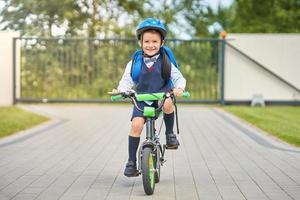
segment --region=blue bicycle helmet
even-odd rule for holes
[[[167,31],[164,25],[160,20],[153,18],[147,18],[138,25],[136,29],[136,33],[138,40],[140,40],[141,34],[147,30],[157,30],[161,35],[163,40],[166,37],[167,33]]]

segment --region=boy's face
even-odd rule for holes
[[[143,50],[146,55],[151,56],[155,55],[159,50],[162,44],[163,44],[163,40],[161,40],[161,37],[159,33],[157,32],[144,32],[142,36],[142,38],[141,45]]]

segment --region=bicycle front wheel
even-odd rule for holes
[[[147,195],[149,195],[153,194],[155,187],[155,169],[154,156],[152,152],[152,148],[150,147],[145,147],[142,151],[141,169],[142,173],[143,182],[144,190]]]
[[[160,180],[160,166],[161,168],[160,160],[161,154],[159,149],[158,147],[156,151],[158,152],[155,152],[154,161],[154,168],[156,169],[154,175],[155,179],[155,183],[158,183]]]

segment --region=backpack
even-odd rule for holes
[[[179,69],[179,67],[171,50],[171,49],[165,46],[162,46],[160,49],[160,53],[162,56],[162,78],[167,82],[172,89],[172,83],[170,79],[171,73],[171,63],[177,68]],[[142,50],[138,50],[134,52],[131,57],[132,60],[131,73],[130,73],[133,80],[135,84],[137,84],[139,80],[139,77],[141,70],[143,59],[142,54]]]

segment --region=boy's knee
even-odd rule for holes
[[[173,103],[171,99],[169,98],[167,99],[166,100],[163,107],[164,113],[165,113],[169,114],[173,112]]]
[[[137,132],[142,129],[143,126],[144,125],[139,122],[133,122],[132,125],[132,130],[135,132]]]
[[[134,118],[132,121],[131,130],[130,135],[133,136],[140,136],[141,132],[143,128],[144,123],[144,119],[142,118]]]

